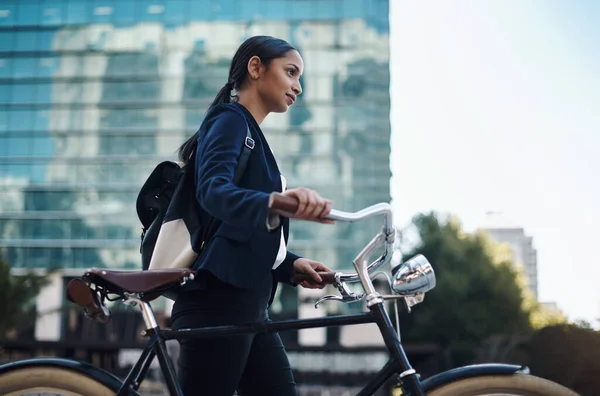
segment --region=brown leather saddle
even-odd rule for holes
[[[107,322],[110,318],[110,311],[104,302],[108,294],[116,294],[122,297],[126,294],[138,294],[143,301],[150,301],[158,297],[165,290],[194,277],[195,272],[188,268],[139,271],[112,270],[92,268],[85,272],[83,276],[70,281],[67,287],[67,295],[68,299],[83,308],[86,315],[101,322]]]

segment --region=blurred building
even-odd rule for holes
[[[305,59],[304,93],[288,113],[270,116],[262,125],[290,186],[309,186],[334,200],[337,209],[353,211],[378,202],[389,202],[390,109],[389,86],[389,0],[176,0],[6,0],[0,3],[0,245],[17,274],[21,269],[61,267],[65,276],[75,276],[91,266],[124,269],[139,269],[140,226],[134,206],[139,189],[156,163],[173,157],[178,146],[197,129],[210,102],[227,79],[229,62],[239,44],[250,35],[267,34],[286,39],[298,48]],[[350,269],[352,259],[380,228],[378,219],[364,224],[325,226],[298,222],[292,225],[290,249],[336,268]],[[274,310],[291,317],[327,313],[312,309],[311,296],[298,295],[296,289],[284,288]],[[38,300],[38,310],[47,312],[64,304],[64,277],[59,275]],[[40,318],[36,335],[47,340],[65,336],[59,313]],[[327,336],[323,328],[303,333],[307,343],[325,343]]]
[[[537,258],[537,251],[533,245],[533,238],[526,235],[524,229],[508,220],[504,213],[489,212],[486,217],[485,224],[481,229],[489,234],[495,240],[500,243],[505,243],[509,245],[511,249],[515,265],[522,269],[526,279],[527,286],[537,301],[538,299]]]

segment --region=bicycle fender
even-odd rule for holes
[[[122,380],[105,370],[94,366],[90,364],[73,360],[60,358],[30,358],[4,364],[0,366],[0,375],[15,370],[36,367],[53,367],[71,370],[92,378],[112,390],[116,393],[122,385]],[[137,392],[130,391],[132,395],[138,395]]]
[[[422,389],[426,392],[432,391],[436,388],[458,380],[488,375],[512,375],[516,373],[525,374],[529,374],[529,368],[525,366],[512,365],[508,364],[495,364],[478,364],[460,367],[439,373],[422,381],[421,384]]]

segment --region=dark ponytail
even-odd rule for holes
[[[250,59],[254,56],[258,56],[266,67],[270,65],[271,60],[282,57],[290,50],[296,49],[284,40],[268,36],[255,36],[248,39],[242,43],[236,52],[232,60],[229,71],[228,82],[222,87],[209,107],[208,110],[220,104],[231,103],[233,96],[231,94],[232,90],[238,90],[247,79],[247,66]],[[192,136],[179,148],[178,152],[179,160],[185,163],[195,154],[199,131]]]
[[[230,81],[224,85],[218,93],[208,109],[209,110],[219,104],[230,103],[232,98],[231,92],[235,87],[235,83],[232,81]]]

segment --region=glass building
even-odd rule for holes
[[[390,201],[389,5],[387,0],[3,0],[0,4],[0,246],[14,269],[59,267],[74,275],[91,266],[124,269],[140,269],[140,225],[135,208],[136,194],[156,163],[173,158],[177,147],[200,126],[206,108],[227,80],[229,62],[240,43],[251,35],[265,34],[283,38],[298,48],[305,60],[304,92],[288,113],[270,115],[262,126],[290,186],[308,186],[333,199],[338,210],[353,211],[374,203]],[[342,270],[351,268],[351,260],[378,230],[380,219],[369,223],[327,225],[293,222],[289,249]]]

